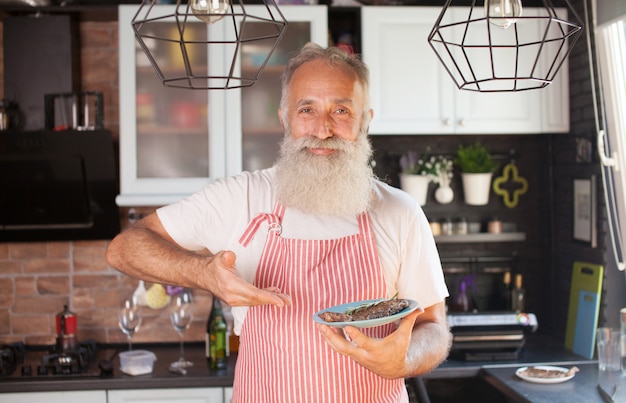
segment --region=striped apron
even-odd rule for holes
[[[272,214],[261,214],[252,220],[239,242],[246,246],[263,221],[268,221],[268,235],[256,274],[255,285],[260,288],[275,286],[291,296],[293,305],[283,308],[267,305],[250,308],[243,323],[240,336],[240,345],[234,380],[233,403],[340,403],[409,402],[403,378],[389,381],[362,367],[350,358],[334,352],[327,344],[316,328],[312,317],[315,312],[328,307],[353,301],[386,297],[386,289],[368,213],[358,215],[359,234],[331,240],[310,240],[281,238],[282,220],[285,208],[277,204]],[[364,330],[368,336],[382,338],[395,329],[394,324]]]

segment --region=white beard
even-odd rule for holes
[[[369,161],[372,154],[371,144],[363,131],[355,142],[348,141],[333,137],[323,140],[313,137],[304,137],[293,140],[287,132],[282,142],[280,156],[277,162],[277,200],[284,206],[297,209],[308,214],[344,216],[357,215],[369,209],[372,195],[371,182],[374,176]],[[338,150],[333,155],[325,156],[315,155],[306,150],[310,147],[332,148]]]

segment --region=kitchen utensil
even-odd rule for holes
[[[146,295],[147,291],[145,287],[145,282],[142,280],[140,280],[137,288],[134,292],[132,297],[136,300],[136,304],[142,306],[146,306],[147,304],[146,299]]]
[[[595,330],[597,326],[602,278],[603,274],[603,266],[584,262],[574,262],[566,330],[565,347],[580,355],[590,359],[593,357],[595,342]]]
[[[615,401],[614,399],[617,389],[617,385],[614,385],[611,393],[610,393],[604,389],[604,387],[599,384],[597,386],[598,390],[604,401],[608,403],[612,403]]]

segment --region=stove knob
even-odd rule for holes
[[[37,368],[37,375],[47,375],[48,373],[47,367],[45,366],[39,365]]]
[[[21,375],[24,376],[32,376],[32,369],[30,365],[26,365],[28,366],[23,366],[21,369]]]

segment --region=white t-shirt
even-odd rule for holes
[[[232,250],[236,255],[236,269],[239,275],[248,282],[253,282],[267,234],[267,222],[263,223],[247,247],[243,247],[238,241],[252,219],[260,213],[272,213],[276,202],[274,186],[275,168],[245,173],[211,183],[200,191],[178,202],[158,209],[157,214],[168,233],[181,247],[191,250],[207,249],[214,253],[223,250]],[[444,300],[448,294],[438,253],[427,219],[418,203],[405,192],[376,180],[372,182],[376,197],[369,214],[388,291],[388,298],[398,293],[399,298],[415,299],[424,308]],[[286,208],[282,224],[282,237],[301,239],[335,239],[358,233],[357,217],[318,216],[308,215],[294,209]],[[235,320],[235,332],[238,333],[247,309],[232,309]]]

